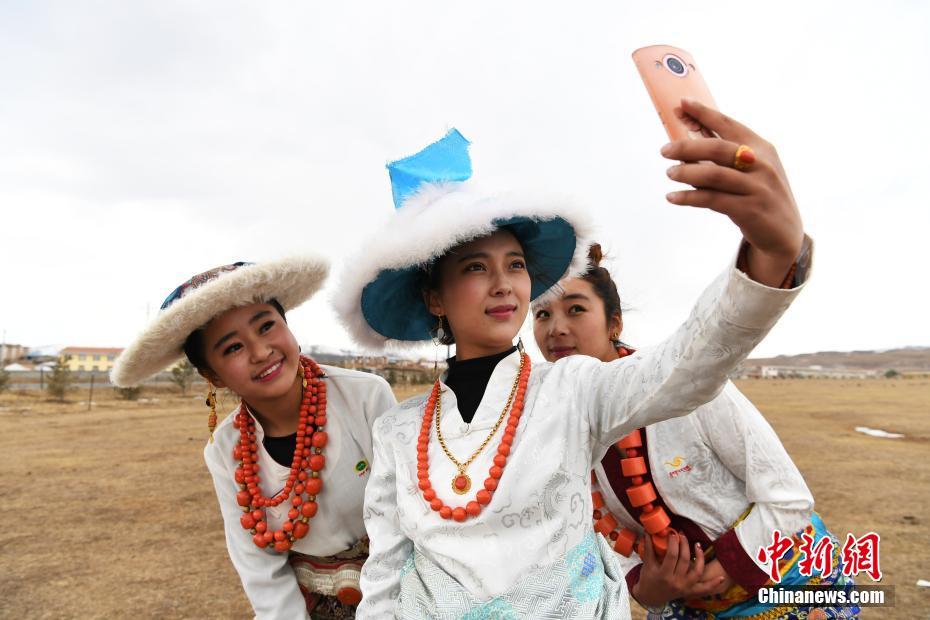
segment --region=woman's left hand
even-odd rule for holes
[[[672,192],[666,196],[670,203],[710,209],[727,215],[739,228],[750,247],[747,257],[748,276],[768,286],[779,287],[801,251],[804,235],[800,214],[792,194],[786,174],[774,147],[747,127],[716,110],[691,99],[682,99],[681,113],[717,133],[721,137],[674,141],[664,146],[661,152],[664,157],[683,162],[668,169],[668,176],[673,180],[691,185],[696,189]],[[755,161],[747,164],[745,158],[740,162],[742,169],[737,169],[737,149],[742,145],[748,146],[755,154]],[[702,163],[709,161],[717,165]]]

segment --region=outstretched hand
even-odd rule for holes
[[[725,214],[737,225],[750,246],[747,258],[748,275],[758,282],[775,287],[779,286],[801,251],[804,235],[800,214],[791,191],[787,176],[774,147],[747,127],[716,110],[686,97],[678,113],[715,132],[719,137],[675,141],[665,145],[661,152],[663,157],[682,162],[668,169],[670,179],[691,185],[696,189],[672,192],[666,196],[670,203],[710,209]],[[755,161],[739,170],[735,167],[737,148],[745,144],[755,153]],[[712,162],[716,165],[698,162]]]

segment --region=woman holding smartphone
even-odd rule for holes
[[[686,413],[713,398],[726,382],[727,373],[760,341],[797,294],[806,277],[805,240],[800,218],[774,151],[749,130],[714,110],[696,105],[689,110],[725,139],[666,145],[662,154],[674,160],[718,162],[719,166],[683,164],[675,168],[677,177],[703,189],[670,198],[676,204],[712,206],[737,223],[745,239],[739,270],[732,264],[699,299],[689,319],[667,340],[649,354],[606,363],[582,355],[534,367],[514,340],[533,301],[561,279],[584,271],[587,249],[585,220],[560,199],[483,193],[473,184],[465,140],[456,131],[417,154],[389,165],[398,213],[350,264],[337,304],[348,328],[358,341],[371,346],[418,344],[431,337],[457,346],[448,374],[425,396],[409,400],[386,413],[373,428],[374,463],[365,498],[365,519],[372,546],[361,576],[363,599],[358,609],[359,618],[496,617],[620,618],[629,616],[627,587],[615,553],[591,527],[590,469],[606,448],[636,428]],[[732,167],[740,144],[757,149],[757,167],[749,172]],[[703,571],[703,556],[698,550],[695,563]],[[729,191],[735,184],[746,190],[738,195]]]
[[[772,583],[766,563],[757,558],[758,549],[771,545],[774,529],[791,537],[791,553],[778,563],[782,585],[853,585],[842,573],[841,545],[813,511],[814,501],[799,471],[762,415],[731,382],[719,395],[687,416],[674,418],[638,429],[614,444],[594,467],[594,528],[606,537],[620,555],[631,595],[649,610],[648,618],[776,617],[781,618],[852,618],[859,610],[851,607],[771,607],[756,603],[756,590]],[[620,297],[610,273],[601,265],[601,247],[594,243],[589,251],[589,268],[582,276],[561,282],[561,294],[533,305],[535,340],[547,361],[555,362],[573,355],[587,355],[608,363],[636,353],[620,340],[623,328]],[[670,518],[670,527],[653,537],[644,530],[642,506],[633,505],[630,490],[636,484],[650,483],[656,498],[651,504]],[[798,559],[806,533],[815,549],[823,538],[833,545],[829,574],[802,575]],[[689,559],[701,548],[706,562],[699,572]]]

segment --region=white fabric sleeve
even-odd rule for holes
[[[369,538],[369,557],[361,569],[360,586],[363,598],[356,612],[356,618],[393,618],[396,599],[400,592],[401,569],[413,551],[413,542],[402,532],[397,509],[396,466],[390,446],[385,446],[382,439],[387,433],[384,418],[375,424],[372,471],[365,491],[364,518]]]
[[[365,409],[365,415],[369,428],[373,428],[376,421],[380,416],[396,406],[397,404],[396,398],[388,382],[381,377],[377,377],[377,388],[373,391]]]
[[[256,618],[263,620],[290,620],[308,617],[305,600],[299,589],[295,574],[287,561],[287,554],[272,553],[258,548],[251,540],[252,534],[241,526],[240,518],[243,513],[236,500],[238,488],[235,482],[234,473],[223,461],[233,464],[231,457],[222,461],[218,460],[219,450],[215,444],[208,444],[204,452],[204,457],[211,474],[224,521],[224,528],[229,556],[240,577],[245,592],[253,608]]]
[[[608,446],[632,430],[671,418],[685,415],[716,397],[726,383],[728,374],[754,349],[789,306],[804,285],[791,289],[776,289],[757,283],[732,266],[718,277],[700,296],[689,317],[673,335],[655,347],[641,350],[630,356],[606,364],[587,356],[571,356],[560,361],[566,374],[575,384],[576,407],[587,415],[593,439],[601,444],[601,449],[593,451],[596,458]]]
[[[788,454],[775,432],[755,406],[732,383],[728,383],[720,397],[712,404],[696,412],[695,423],[704,441],[733,475],[744,482],[747,500],[754,505],[749,515],[734,528],[740,544],[748,557],[753,560],[762,571],[768,572],[768,566],[758,562],[756,555],[760,547],[771,544],[774,530],[778,529],[786,536],[792,535],[810,522],[814,505],[814,499],[800,472]]]
[[[374,375],[363,376],[364,383],[360,384],[365,389],[363,406],[359,408],[363,417],[358,418],[356,423],[351,430],[352,435],[357,439],[370,466],[374,459],[373,450],[373,436],[372,431],[379,417],[396,406],[396,399],[388,382],[380,376]],[[358,400],[362,400],[362,389],[357,390]]]

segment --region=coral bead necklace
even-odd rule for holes
[[[647,534],[651,536],[656,555],[661,559],[665,555],[668,545],[668,536],[675,531],[670,525],[671,521],[663,507],[654,505],[658,495],[652,482],[644,479],[649,470],[646,461],[647,456],[642,449],[643,445],[641,432],[638,428],[615,443],[624,455],[621,464],[621,474],[631,479],[632,485],[626,491],[632,506],[642,510],[639,520]],[[602,494],[598,491],[592,492],[594,529],[612,541],[616,552],[628,557],[634,549],[642,556],[644,541],[634,531],[624,527],[618,529],[619,523],[615,516],[606,510]]]
[[[531,367],[529,356],[521,352],[520,368],[509,397],[496,424],[477,450],[464,463],[457,460],[448,448],[440,430],[441,404],[440,381],[436,381],[426,403],[421,429],[417,444],[417,468],[418,484],[424,499],[441,518],[463,522],[469,517],[476,517],[491,500],[492,494],[496,490],[506,464],[522,413]],[[477,492],[474,499],[465,505],[453,508],[444,504],[432,487],[429,474],[428,446],[434,414],[437,438],[444,452],[457,468],[458,473],[452,480],[452,490],[461,496],[471,489],[471,480],[466,471],[468,467],[487,446],[502,424],[509,408],[510,415],[483,489]]]
[[[240,488],[236,499],[243,512],[240,522],[243,528],[252,532],[254,544],[262,549],[270,546],[278,553],[287,552],[295,542],[308,534],[310,527],[308,521],[318,512],[317,497],[324,486],[319,474],[326,464],[323,449],[329,439],[324,429],[326,422],[326,385],[323,381],[325,374],[318,364],[309,358],[301,355],[299,374],[302,380],[303,389],[296,435],[295,451],[289,475],[283,489],[271,498],[261,493],[255,421],[244,401],[232,424],[240,431],[240,440],[233,450],[233,457],[239,464],[234,476]],[[281,529],[275,531],[270,530],[264,508],[277,506],[290,498],[291,507]]]
[[[620,439],[615,445],[622,455],[621,463],[621,474],[631,479],[632,484],[626,491],[631,505],[642,510],[639,520],[645,530],[651,537],[656,556],[663,558],[668,548],[668,536],[675,531],[670,525],[671,519],[662,507],[652,505],[658,497],[653,482],[643,479],[649,473],[647,460],[648,456],[643,449],[641,430],[637,429]],[[644,549],[644,539],[631,529],[623,527],[618,529],[619,523],[616,517],[606,509],[603,497],[600,491],[593,491],[592,496],[594,528],[613,543],[615,551],[629,558],[634,548],[641,557]],[[635,350],[615,337],[612,341],[617,349],[618,359],[634,354]],[[592,483],[598,482],[592,470]]]

